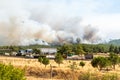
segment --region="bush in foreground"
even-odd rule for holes
[[[0,62],[0,80],[26,80],[24,75],[25,75],[24,71],[20,69],[16,68],[9,64],[10,65],[1,64]]]

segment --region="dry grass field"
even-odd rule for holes
[[[10,57],[0,56],[0,62],[2,63],[15,65],[13,66],[18,67],[25,70],[25,73],[27,80],[73,80],[73,79],[75,80],[76,80],[80,73],[89,71],[89,72],[93,73],[91,72],[95,73],[100,74],[108,73],[104,71],[100,72],[95,68],[92,67],[90,63],[90,61],[87,61],[83,60],[85,62],[85,66],[83,68],[79,66],[79,62],[82,60],[65,60],[64,61],[60,66],[59,68],[58,64],[55,63],[54,60],[50,60],[50,63],[53,67],[53,75],[52,79],[50,79],[50,72],[51,70],[50,65],[47,65],[46,69],[44,65],[39,63],[37,59],[30,59],[24,58]],[[76,71],[75,69],[74,74],[71,70],[69,66],[73,63],[73,62],[77,63],[75,64],[78,65]],[[116,69],[116,70],[109,71],[109,73],[118,73],[119,76],[120,74],[120,69],[118,65]],[[70,77],[74,78],[72,79],[67,79]],[[61,79],[61,77],[64,77],[64,79]]]

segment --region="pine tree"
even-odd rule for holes
[[[109,52],[114,52],[114,46],[111,44],[109,48]]]

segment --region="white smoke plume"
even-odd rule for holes
[[[75,42],[75,41],[78,37],[80,38],[84,41],[85,40],[89,42],[95,42],[97,38],[97,37],[94,36],[95,33],[96,36],[96,32],[94,33],[94,28],[93,30],[90,26],[85,32],[84,30],[84,26],[81,26],[80,21],[81,23],[81,18],[73,16],[67,16],[63,13],[57,14],[54,13],[60,13],[58,12],[54,12],[54,6],[51,6],[51,4],[46,4],[42,3],[36,4],[32,3],[32,2],[32,0],[0,0],[0,45],[25,45],[34,44],[36,39],[39,39],[44,40],[50,43],[58,42],[62,43],[67,42]],[[91,30],[89,31],[88,29],[90,28]],[[87,34],[91,34],[90,36]],[[83,39],[81,38],[85,38]]]

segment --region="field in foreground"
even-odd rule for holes
[[[88,72],[88,71],[92,73],[100,74],[109,73],[106,71],[99,72],[96,68],[93,68],[90,63],[90,61],[85,61],[83,60],[85,62],[85,66],[83,68],[79,66],[79,62],[82,60],[65,60],[64,61],[60,66],[59,68],[58,64],[55,63],[54,60],[50,60],[50,64],[53,66],[52,75],[52,80],[77,80],[77,79],[81,73]],[[45,66],[44,65],[39,63],[37,59],[28,59],[22,58],[10,57],[0,56],[0,62],[2,63],[15,65],[13,66],[18,67],[25,70],[27,80],[51,80],[50,78],[51,76],[50,77],[51,69],[49,64],[45,69]],[[108,72],[110,73],[118,73],[116,74],[120,75],[120,70],[119,66],[117,66],[115,72],[114,70]],[[78,65],[74,71],[71,70],[70,66],[73,62],[77,63],[75,64]]]

